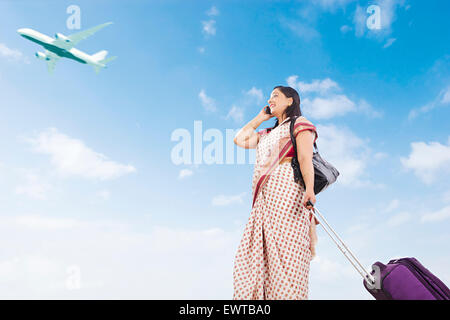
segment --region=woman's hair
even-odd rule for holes
[[[297,91],[291,87],[287,86],[275,86],[273,90],[275,89],[279,89],[287,98],[293,98],[293,103],[289,106],[286,109],[284,113],[285,113],[287,117],[299,116],[303,116],[302,115],[300,107],[300,99],[299,95]],[[270,129],[273,129],[277,127],[279,123],[278,122],[278,118],[276,118],[275,125]]]

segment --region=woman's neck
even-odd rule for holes
[[[280,124],[288,118],[289,117],[285,114],[281,115],[280,117],[276,117],[278,118],[278,123]]]

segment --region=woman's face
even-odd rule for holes
[[[277,88],[272,91],[271,96],[268,101],[269,106],[271,110],[271,113],[278,117],[282,115],[288,106],[290,106],[293,102],[293,98],[288,98]]]

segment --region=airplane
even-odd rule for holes
[[[20,35],[25,38],[40,45],[46,49],[44,53],[39,51],[35,53],[36,57],[47,62],[47,67],[50,74],[54,72],[55,65],[58,60],[63,57],[71,59],[81,63],[92,65],[97,74],[102,68],[106,68],[106,64],[118,57],[106,58],[108,52],[105,50],[100,51],[92,55],[87,54],[73,47],[81,41],[94,34],[101,29],[113,23],[112,22],[108,22],[87,30],[67,36],[57,32],[54,39],[50,37],[32,29],[27,28],[23,28],[16,30]]]

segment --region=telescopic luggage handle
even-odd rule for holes
[[[308,199],[307,204],[312,206],[311,212],[312,211],[315,218],[317,219],[317,215],[315,213],[319,215],[320,219],[318,219],[322,226],[330,237],[333,240],[344,255],[350,262],[358,272],[369,285],[375,285],[375,278],[363,267],[359,261],[342,240],[327,222],[326,220],[316,207],[315,209],[313,204]],[[334,235],[337,239],[337,240],[333,237]],[[350,256],[346,254],[349,252]],[[341,245],[337,242],[340,241]]]

